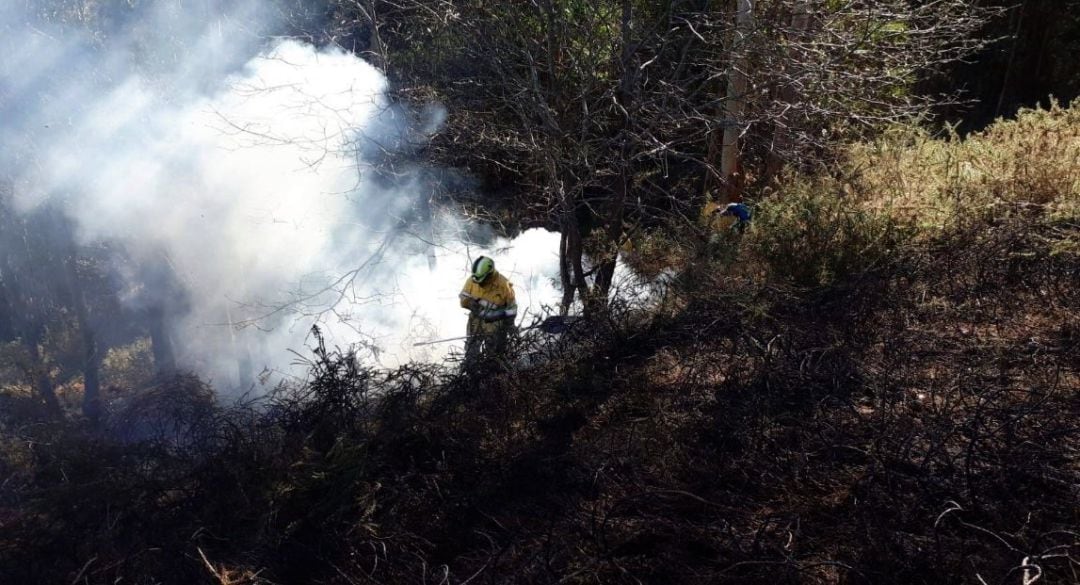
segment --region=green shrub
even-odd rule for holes
[[[860,275],[888,261],[909,234],[909,230],[889,214],[864,208],[833,189],[798,184],[794,190],[763,202],[757,207],[752,229],[747,234],[744,242],[745,252],[764,269],[768,280],[806,288],[825,286]]]

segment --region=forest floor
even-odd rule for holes
[[[1040,146],[1016,142],[1030,123],[1067,158],[1080,133],[1076,112],[1037,113],[961,143],[904,134],[902,150],[869,145],[851,156],[877,161],[860,179],[792,179],[787,196],[760,204],[754,227],[742,238],[722,234],[706,245],[689,235],[640,244],[635,261],[643,272],[675,268],[679,275],[649,309],[614,306],[544,348],[543,363],[510,371],[460,372],[441,365],[414,364],[392,371],[369,368],[351,356],[321,348],[313,359],[311,381],[247,404],[219,405],[204,384],[188,375],[157,381],[110,418],[105,433],[79,422],[36,419],[26,396],[5,395],[0,424],[0,582],[9,583],[1026,583],[1080,583],[1080,186],[1072,164],[1042,153],[1043,168],[1000,159],[1014,174],[993,168],[979,141],[1036,152]],[[911,181],[886,198],[890,174],[940,158],[943,180]],[[965,148],[979,166],[966,170]]]

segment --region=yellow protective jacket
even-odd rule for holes
[[[460,304],[463,308],[469,308],[473,300],[479,304],[476,315],[480,320],[490,323],[500,321],[504,319],[513,320],[517,313],[517,306],[513,286],[504,276],[495,270],[483,283],[475,283],[471,277],[467,279],[459,296]]]

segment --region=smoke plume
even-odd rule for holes
[[[557,235],[533,230],[511,242],[494,238],[471,242],[483,229],[430,206],[431,189],[447,172],[408,165],[408,155],[443,119],[438,107],[417,113],[400,108],[386,97],[387,80],[371,65],[340,49],[271,38],[282,25],[260,2],[230,2],[216,15],[170,3],[96,16],[107,25],[92,34],[78,23],[62,26],[2,0],[0,10],[6,46],[0,59],[0,172],[14,184],[16,206],[26,211],[47,201],[60,204],[77,226],[79,242],[120,242],[128,258],[116,271],[127,304],[165,306],[179,364],[207,376],[221,387],[243,388],[258,371],[303,375],[289,364],[308,342],[311,326],[318,323],[333,345],[363,344],[385,366],[411,359],[440,359],[455,347],[452,343],[413,349],[412,342],[463,335],[465,316],[457,307],[457,295],[472,257],[487,253],[517,286],[520,306],[534,313],[557,298],[551,278],[557,271]]]

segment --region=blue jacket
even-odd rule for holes
[[[750,221],[752,215],[750,210],[744,203],[729,203],[721,214],[723,216],[736,216],[738,223],[746,223]]]

